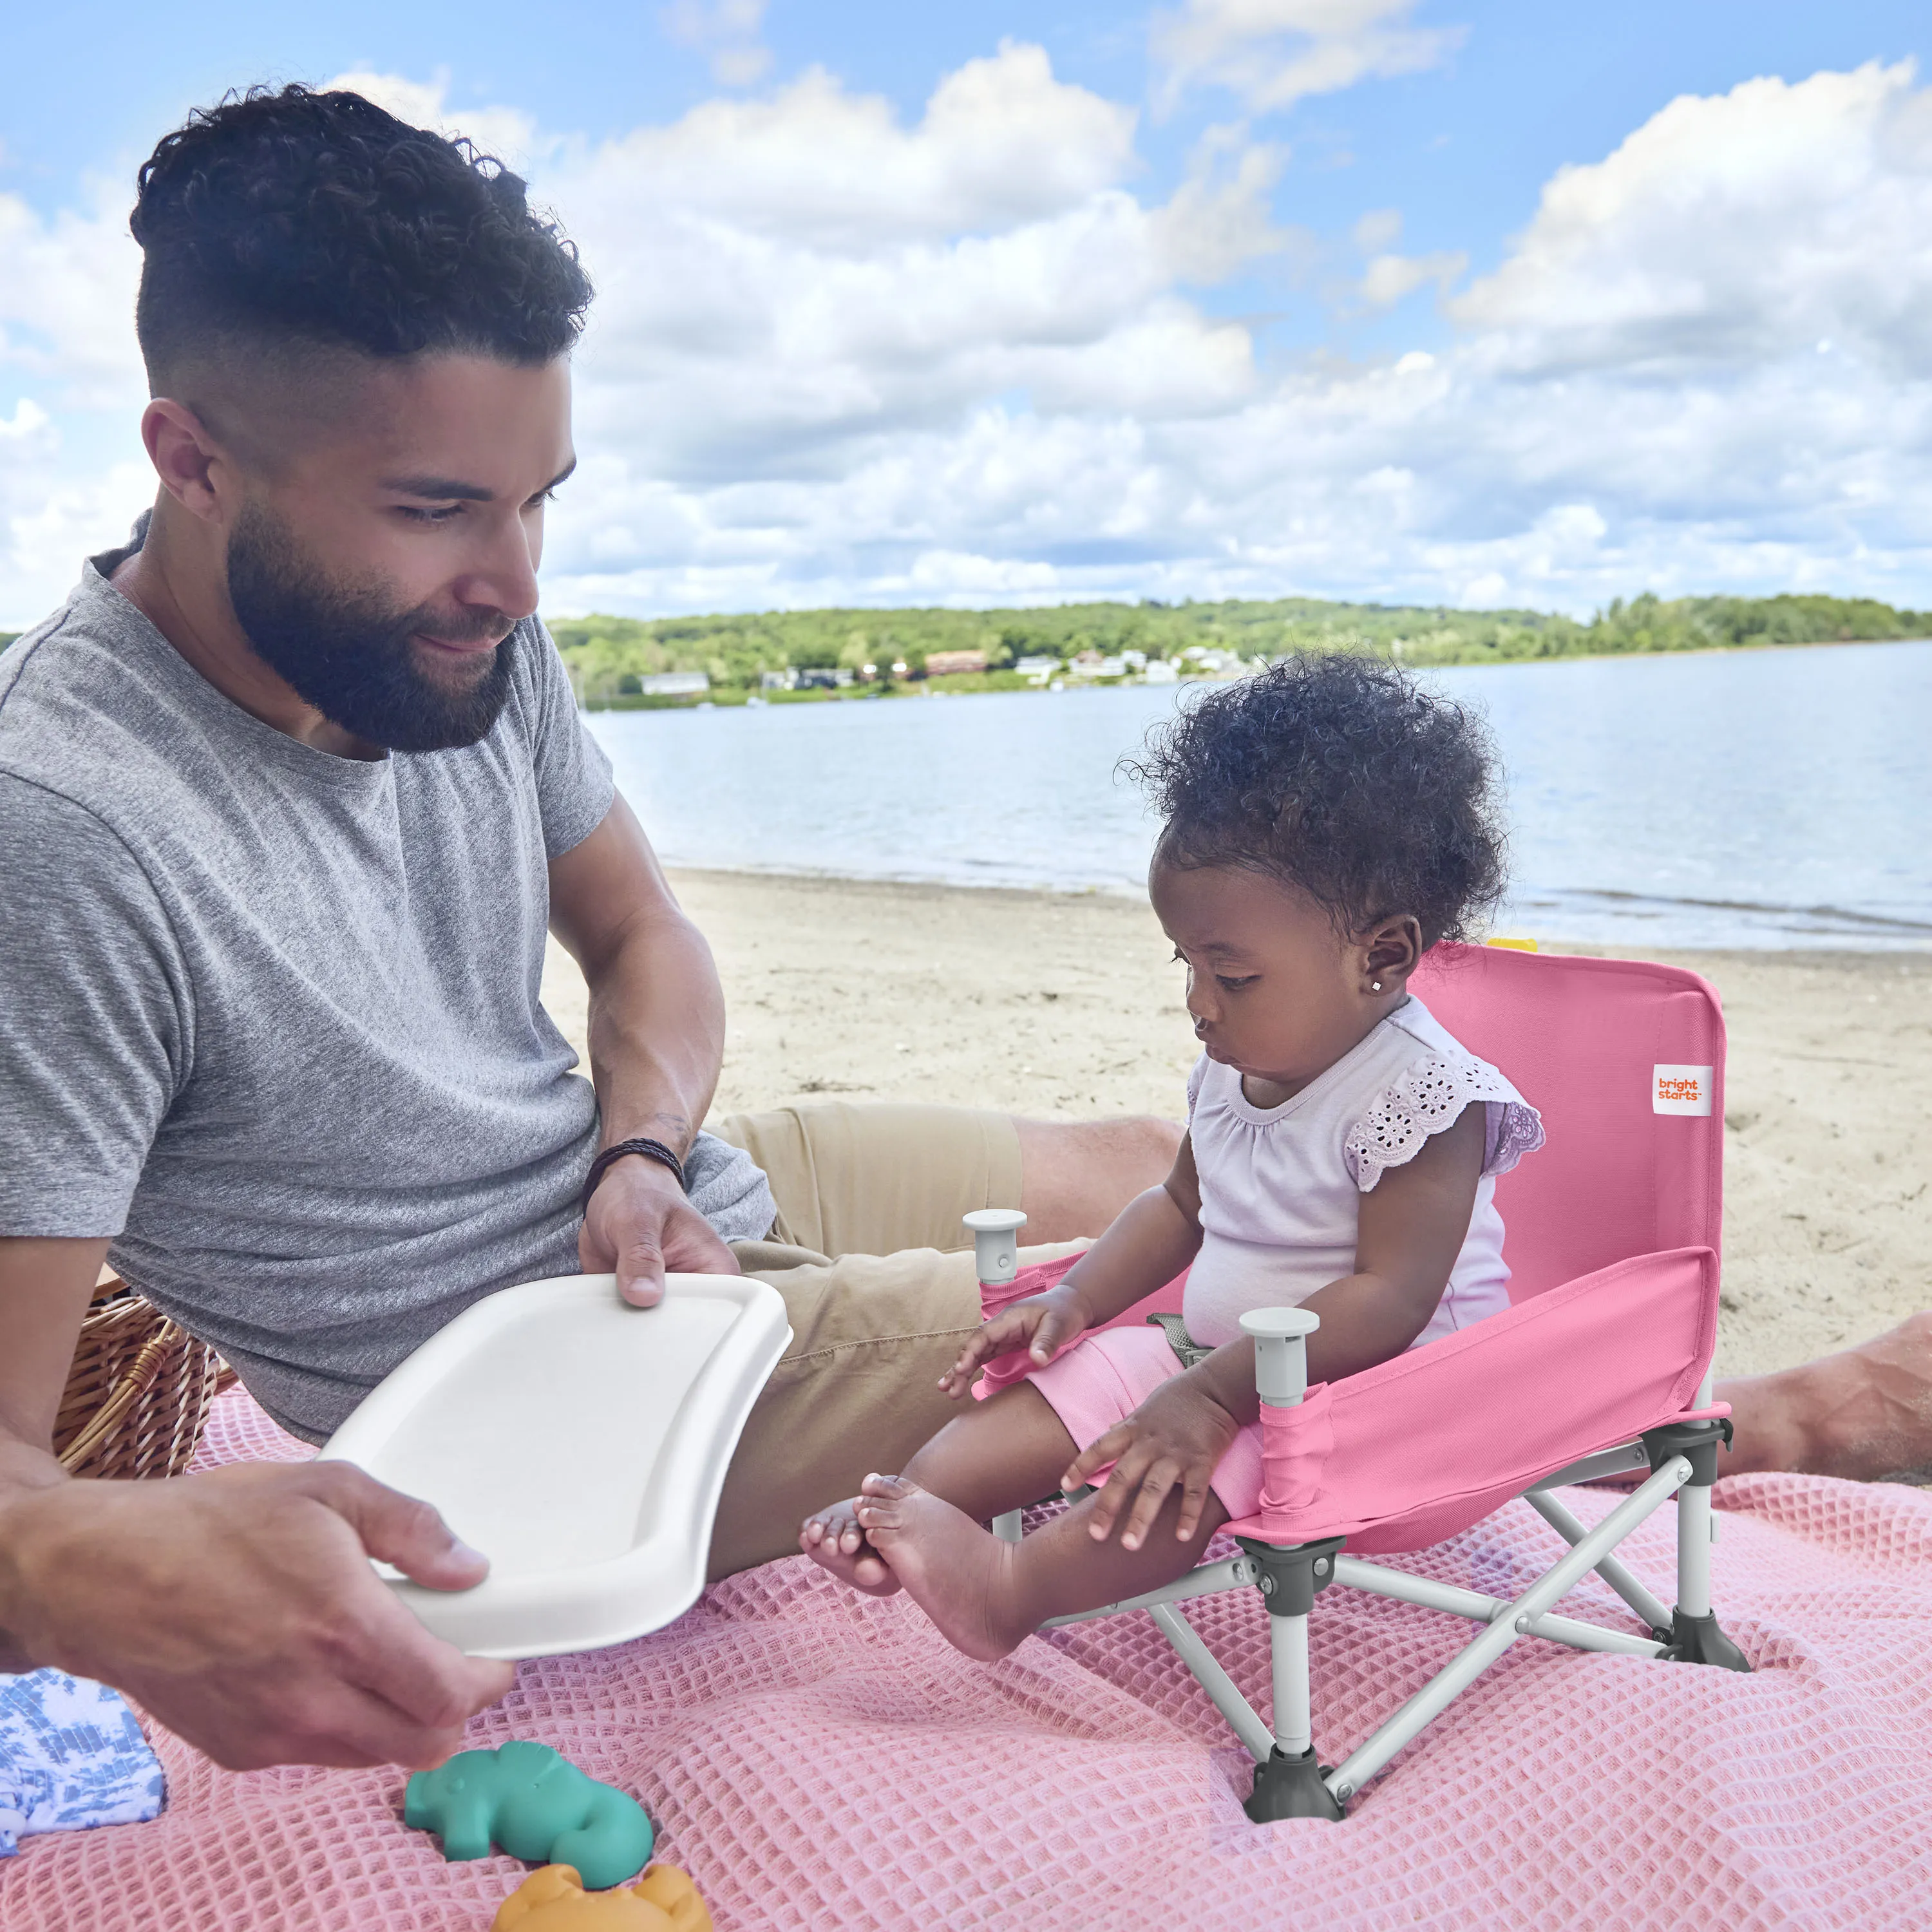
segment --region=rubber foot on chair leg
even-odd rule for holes
[[[1715,1666],[1748,1674],[1753,1668],[1738,1647],[1721,1631],[1714,1612],[1696,1617],[1689,1616],[1680,1609],[1673,1609],[1671,1630],[1661,1653],[1664,1659]]]
[[[1336,1822],[1343,1816],[1342,1808],[1322,1781],[1323,1772],[1312,1748],[1298,1756],[1289,1756],[1276,1748],[1268,1760],[1257,1765],[1252,1792],[1244,1806],[1248,1816],[1258,1825],[1293,1818],[1317,1818]]]

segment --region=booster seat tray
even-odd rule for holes
[[[490,1558],[490,1574],[471,1591],[428,1589],[380,1564],[378,1571],[426,1628],[472,1654],[510,1660],[613,1646],[664,1627],[686,1610],[704,1588],[711,1529],[728,1466],[752,1406],[791,1338],[783,1300],[769,1285],[742,1276],[670,1274],[662,1303],[642,1310],[621,1300],[611,1274],[552,1278],[502,1290],[475,1304],[396,1367],[344,1422],[321,1452],[436,1506],[455,1534]]]

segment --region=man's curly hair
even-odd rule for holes
[[[145,255],[136,310],[137,332],[152,378],[170,376],[185,362],[248,346],[328,345],[383,358],[458,350],[528,366],[547,362],[572,346],[592,292],[589,278],[554,223],[529,208],[524,181],[469,143],[408,125],[356,93],[290,86],[230,96],[164,137],[140,170],[130,227]]]
[[[1485,725],[1460,705],[1426,691],[1398,668],[1353,654],[1298,655],[1240,682],[1214,688],[1150,734],[1143,756],[1122,761],[1124,772],[1143,784],[1166,821],[1158,852],[1164,862],[1183,867],[1243,866],[1264,872],[1306,893],[1346,932],[1358,932],[1390,916],[1413,914],[1426,944],[1468,937],[1500,900],[1505,880],[1493,746]]]

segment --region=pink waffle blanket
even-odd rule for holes
[[[722,1928],[1025,1928],[1482,1927],[1924,1928],[1932,1908],[1932,1495],[1902,1486],[1760,1475],[1720,1483],[1717,1605],[1757,1675],[1575,1653],[1526,1640],[1358,1798],[1346,1822],[1248,1823],[1246,1756],[1146,1618],[1131,1615],[1034,1639],[992,1667],[958,1656],[905,1600],[862,1598],[796,1558],[718,1585],[674,1627],[618,1649],[526,1664],[509,1698],[474,1721],[472,1745],[536,1738],[640,1798],[660,1826],[660,1856],[690,1870]],[[31,1839],[0,1873],[0,1925],[8,1932],[212,1932],[215,1928],[483,1932],[524,1869],[506,1857],[447,1866],[430,1838],[402,1826],[400,1772],[300,1769],[229,1774],[151,1725],[169,1779],[168,1806],[155,1822]],[[1437,1670],[1473,1630],[1461,1621],[1336,1589],[1318,1599],[1311,1628],[1316,1736],[1326,1756],[1339,1757]],[[1558,1547],[1526,1504],[1514,1503],[1402,1566],[1502,1597],[1522,1588]],[[1266,1708],[1267,1618],[1254,1592],[1193,1603],[1188,1611],[1246,1693]],[[203,1460],[293,1457],[306,1454],[236,1392],[217,1402]],[[1626,1562],[1667,1594],[1674,1525],[1667,1506],[1622,1547]],[[1564,1607],[1630,1628],[1621,1604],[1592,1580]],[[1616,1498],[1582,1490],[1570,1506],[1594,1521]]]

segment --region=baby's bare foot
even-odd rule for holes
[[[1016,1546],[998,1540],[956,1508],[902,1476],[868,1477],[855,1503],[859,1521],[874,1549],[948,1641],[969,1655],[988,1662],[1006,1655],[1030,1633],[1032,1626],[1019,1606],[1014,1585]]]
[[[868,1540],[855,1512],[856,1498],[831,1505],[806,1520],[801,1529],[800,1544],[802,1551],[844,1582],[866,1593],[883,1598],[898,1592],[902,1585]]]

